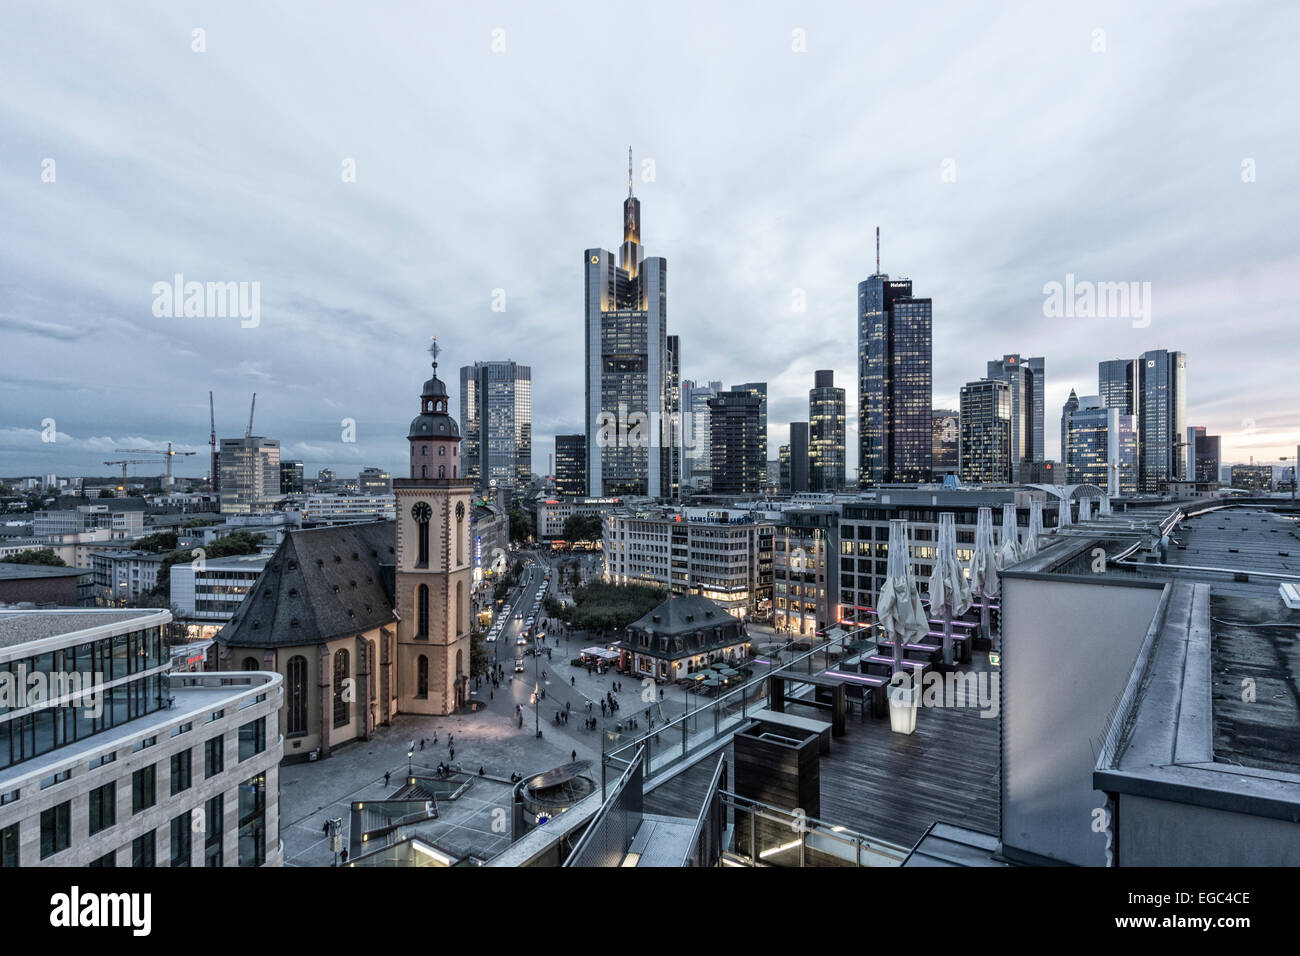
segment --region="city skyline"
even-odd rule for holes
[[[98,10],[72,26],[37,10],[24,37],[0,38],[16,82],[2,95],[8,149],[2,167],[14,230],[0,242],[0,337],[9,361],[0,392],[0,470],[11,474],[111,475],[115,447],[166,447],[200,453],[176,464],[178,477],[206,473],[208,389],[215,391],[219,439],[242,436],[250,393],[260,395],[254,434],[281,440],[282,457],[351,474],[370,464],[400,474],[401,381],[417,373],[419,344],[434,334],[465,363],[513,355],[534,367],[534,471],[542,470],[556,435],[582,432],[581,289],[573,258],[609,234],[630,141],[647,247],[675,262],[671,327],[682,339],[681,379],[768,383],[768,459],[806,415],[807,384],[819,368],[854,382],[855,286],[872,268],[874,226],[882,226],[881,272],[910,277],[933,302],[934,407],[952,407],[989,358],[1016,350],[1051,363],[1045,406],[1059,409],[1070,389],[1092,395],[1098,362],[1158,349],[1181,350],[1189,362],[1187,419],[1222,437],[1222,462],[1276,462],[1300,441],[1285,350],[1258,349],[1258,337],[1288,335],[1287,282],[1300,260],[1285,238],[1286,189],[1295,168],[1286,118],[1238,107],[1261,98],[1254,78],[1231,71],[1223,40],[1246,32],[1223,11],[1205,6],[1195,17],[1108,11],[1046,18],[1029,9],[1007,36],[995,35],[975,12],[952,11],[994,48],[1058,65],[1044,91],[1027,96],[1015,123],[978,111],[1014,85],[1012,72],[947,65],[968,38],[957,28],[909,63],[890,57],[884,99],[927,131],[891,155],[869,136],[887,108],[855,99],[878,86],[857,74],[842,17],[761,9],[748,24],[704,11],[689,35],[636,18],[655,73],[676,94],[675,65],[707,55],[754,90],[721,128],[654,102],[610,125],[598,104],[618,101],[618,91],[594,88],[588,117],[550,136],[508,94],[524,78],[558,101],[578,73],[536,74],[541,48],[570,39],[572,24],[520,8],[501,12],[505,51],[492,53],[494,24],[463,12],[416,14],[414,28],[465,39],[431,63],[382,62],[383,39],[396,25],[382,14],[359,26],[374,68],[342,84],[306,63],[300,86],[258,82],[259,56],[291,31],[327,51],[341,42],[320,24],[265,11],[220,11],[208,17],[206,52],[192,52],[188,16],[164,11],[111,47],[83,41],[55,51],[66,30],[86,41],[110,21]],[[1068,280],[1151,282],[1150,320],[1046,317],[1044,285]],[[180,274],[186,281],[260,283],[259,320],[157,317],[153,287]],[[446,126],[500,142],[490,162],[437,148]],[[1225,74],[1214,95],[1191,84],[1182,114],[1170,115],[1160,97],[1208,66]],[[453,68],[477,93],[462,104],[411,97]],[[1179,151],[1210,122],[1219,130],[1220,151],[1189,164]],[[384,88],[394,104],[353,123],[330,118]],[[847,478],[858,473],[857,394],[848,388]],[[98,78],[99,94],[70,103],[56,91],[72,76]],[[1250,336],[1225,334],[1221,308],[1226,299],[1251,320]],[[788,139],[752,133],[797,105]],[[1283,37],[1250,37],[1257,54],[1285,62]],[[885,12],[879,26],[904,40],[925,30]],[[121,55],[160,66],[147,77],[117,73]],[[1154,59],[1164,81],[1135,99],[1125,84],[1146,79]],[[151,115],[198,116],[159,139]],[[601,70],[620,56],[579,39]],[[815,87],[849,90],[836,103],[806,96]],[[1106,50],[1092,51],[1094,18],[1107,28]],[[1054,415],[1047,415],[1046,449],[1058,447]],[[747,42],[719,51],[718,38],[738,34]],[[792,50],[793,30],[806,31],[806,52]],[[1103,148],[1114,136],[1127,137],[1123,154]],[[255,194],[281,197],[267,209],[251,203]]]

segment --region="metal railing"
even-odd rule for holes
[[[724,837],[727,825],[727,807],[720,792],[727,788],[727,762],[724,754],[719,760],[695,825],[682,866],[688,868],[708,868],[718,865],[724,850]]]
[[[588,825],[562,866],[567,867],[615,867],[620,866],[640,826],[642,818],[644,750],[639,749],[615,786],[614,790]]]
[[[790,811],[721,790],[719,796],[723,804],[733,812],[736,844],[729,857],[742,865],[797,866],[822,865],[829,862],[864,867],[899,867],[909,852],[909,848],[809,817],[799,811]]]
[[[825,668],[836,653],[847,654],[846,645],[871,629],[871,625],[865,625],[832,638],[820,640],[791,660],[781,663],[779,651],[775,661],[764,661],[764,654],[755,659],[760,663],[771,663],[772,669],[692,711],[688,705],[685,713],[657,729],[602,754],[602,794],[608,787],[608,769],[615,769],[621,776],[630,766],[634,754],[644,750],[645,776],[649,777],[663,773],[680,763],[705,751],[724,735],[746,723],[751,710],[766,708],[768,678],[775,673],[796,673],[801,670],[810,675]]]

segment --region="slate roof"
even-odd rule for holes
[[[382,521],[348,525],[294,530],[287,534],[228,624],[215,637],[224,646],[266,648],[315,644],[396,622],[391,585],[395,554],[395,521]]]
[[[619,642],[619,647],[655,657],[673,660],[689,655],[705,653],[734,645],[746,639],[746,631],[742,622],[713,601],[698,595],[671,598],[629,626],[627,639]],[[641,637],[648,634],[649,640],[643,644]]]
[[[723,607],[708,599],[698,595],[687,595],[667,600],[630,625],[629,630],[645,631],[656,634],[676,636],[722,625],[735,625],[740,623],[737,618],[730,615]]]

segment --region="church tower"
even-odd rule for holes
[[[393,479],[397,518],[395,587],[398,616],[397,659],[398,712],[446,716],[467,702],[470,672],[471,567],[470,530],[473,478],[462,477],[459,424],[450,416],[446,385],[437,377],[437,341],[429,347],[433,358],[433,377],[423,384],[420,414],[412,421],[409,432],[410,477]]]

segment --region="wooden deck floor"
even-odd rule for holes
[[[977,705],[960,708],[920,708],[915,734],[903,735],[890,732],[888,718],[862,720],[856,715],[849,718],[845,737],[833,739],[830,753],[820,757],[821,820],[911,848],[931,824],[938,820],[993,834],[999,833],[999,751],[1000,717],[981,717]],[[645,796],[645,811],[694,818],[717,763],[717,755],[706,758]],[[975,652],[969,670],[996,675],[998,668],[989,666],[985,652]],[[821,718],[823,711],[790,704],[791,713]]]

